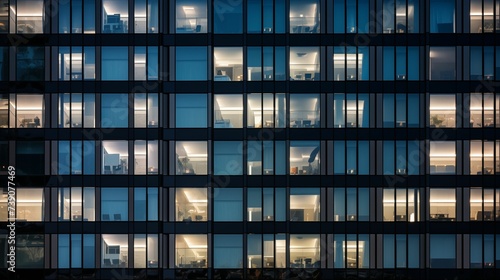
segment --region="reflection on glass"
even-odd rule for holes
[[[198,222],[207,221],[207,188],[177,188],[176,191],[175,202],[176,200],[176,216],[175,221],[180,221],[187,222],[196,221]]]
[[[28,47],[23,46],[19,46],[16,48],[17,54],[17,81],[43,81],[45,78],[45,70],[44,55],[45,48],[32,46]]]
[[[244,1],[222,0],[218,0],[214,7],[214,14],[213,18],[214,32],[216,34],[237,34],[243,32],[243,13],[242,13]]]

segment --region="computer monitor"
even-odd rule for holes
[[[305,80],[312,80],[312,73],[305,73],[304,76]]]
[[[108,15],[107,18],[107,23],[110,24],[116,23],[120,23],[120,14],[116,14],[112,15]]]

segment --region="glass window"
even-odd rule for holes
[[[128,80],[128,47],[111,47],[107,46],[101,48],[102,63],[102,68],[101,75],[102,80]]]
[[[290,175],[320,175],[320,141],[290,141],[290,155],[289,159],[290,169]]]
[[[128,221],[128,188],[101,188],[101,221]]]
[[[10,159],[9,154],[10,146],[8,141],[0,141],[0,171],[8,171],[9,161]]]
[[[95,201],[94,188],[88,187],[83,188],[79,187],[73,187],[69,188],[59,188],[58,201],[58,221],[83,221],[85,222],[90,221],[95,221]]]
[[[495,141],[490,141],[470,140],[470,175],[494,175],[494,147]]]
[[[334,174],[349,174],[347,175],[365,174],[365,175],[369,174],[369,159],[365,158],[369,155],[369,141],[334,141]]]
[[[263,77],[262,76],[262,58],[263,52],[261,47],[247,47],[247,71],[248,75],[247,80],[250,81],[261,81]],[[271,50],[271,59],[272,57],[272,48],[267,47],[266,49]],[[270,72],[272,75],[272,59],[271,62],[271,68]]]
[[[274,197],[274,192],[273,188],[247,188],[247,221],[251,222],[260,221],[274,221],[274,204],[275,206]]]
[[[431,94],[430,97],[429,109],[430,117],[430,128],[436,127],[447,128],[451,128],[456,127],[456,103],[454,94]]]
[[[124,128],[128,127],[128,117],[129,113],[128,110],[129,94],[120,94],[115,93],[111,94],[101,94],[101,127],[105,127],[112,128],[110,127],[119,128]]]
[[[334,208],[333,206],[334,221],[369,221],[369,205],[370,207],[369,190],[366,188],[361,188],[357,189],[353,188],[336,188],[332,191],[334,191]]]
[[[320,246],[321,242],[321,238],[319,234],[290,234],[290,241],[289,245],[290,253],[289,263],[291,268],[321,268]]]
[[[59,141],[58,151],[57,174],[61,175],[68,174],[95,174],[95,141]]]
[[[369,117],[370,119],[370,114],[369,103],[370,99],[369,94],[352,94],[334,93],[333,106],[334,128],[357,127],[362,128],[366,128],[370,126]]]
[[[429,154],[430,164],[430,174],[455,174],[456,154],[456,149],[454,141],[430,141],[430,150]]]
[[[383,214],[383,221],[406,221],[411,222],[420,221],[420,198],[419,189],[415,188],[409,188],[405,189],[384,189],[383,192],[382,210]]]
[[[70,1],[63,1],[59,2],[59,8],[58,12],[59,20],[59,33],[78,33],[95,34],[95,1],[89,0],[72,0]]]
[[[175,75],[177,81],[181,81],[206,80],[208,68],[207,63],[207,47],[176,47],[176,66]],[[194,68],[197,71],[193,71]]]
[[[44,262],[45,254],[44,250],[45,242],[45,234],[16,234],[16,268],[44,268]]]
[[[16,197],[16,215],[17,221],[44,221],[44,192],[43,188],[17,188]]]
[[[7,8],[3,9],[0,12],[0,33],[7,33],[9,32],[8,27],[9,29],[9,5],[7,0],[2,0],[0,3],[3,6]]]
[[[369,47],[346,47],[348,48],[343,47],[334,47],[333,66],[333,71],[334,77],[332,78],[336,81],[353,80],[369,80]]]
[[[58,234],[58,268],[81,268],[82,266],[82,234]],[[71,267],[70,264],[70,259],[71,261]]]
[[[455,54],[456,50],[455,47],[430,47],[429,60],[429,80],[455,80],[457,76],[456,67],[456,58]]]
[[[207,16],[207,0],[176,0],[176,33],[208,33]]]
[[[247,33],[284,33],[285,4],[285,0],[276,0],[272,1],[260,0],[248,0],[247,3]],[[275,23],[272,23],[274,19]]]
[[[320,188],[290,188],[290,221],[320,221]]]
[[[207,266],[208,249],[207,236],[206,235],[198,234],[176,234],[175,245],[175,268],[206,268]]]
[[[320,74],[320,47],[290,47],[289,64],[290,80],[307,81],[318,81],[321,79]]]
[[[247,93],[247,128],[260,128],[264,127],[268,128],[277,127],[285,127],[286,111],[286,95],[283,93],[278,93],[274,94],[270,93]]]
[[[207,143],[204,141],[176,141],[176,175],[206,175],[208,167]]]
[[[481,268],[494,268],[495,265],[494,260],[494,234],[484,234],[486,235],[478,234],[470,234],[470,268],[476,269]]]
[[[45,164],[44,166],[45,158],[45,143],[42,141],[16,141],[16,175],[40,175],[45,174]]]
[[[7,47],[0,47],[0,81],[5,81],[9,80],[9,68],[8,70],[10,57],[9,52],[9,48]],[[2,12],[0,10],[0,33],[2,33],[2,18],[1,14]]]
[[[240,94],[214,94],[214,128],[243,128],[243,96]]]
[[[11,100],[10,104],[11,108],[11,114],[15,114],[17,119],[16,126],[18,128],[41,128],[45,126],[45,109],[44,94],[11,94]],[[14,127],[12,122],[15,119],[11,116],[11,123],[10,127]]]
[[[134,96],[134,127],[140,127],[157,128],[159,123],[159,112],[158,106],[159,108],[158,94],[154,93],[135,93]]]
[[[79,128],[84,127],[88,128],[95,127],[95,94],[91,93],[87,93],[83,94],[79,93],[59,93],[58,112],[58,128],[65,128],[74,127]]]
[[[196,221],[198,222],[207,221],[207,211],[208,207],[207,200],[207,188],[176,188],[176,195],[175,199],[176,203],[176,221],[182,221],[187,222]]]
[[[159,245],[158,240],[158,234],[134,234],[134,268],[158,268]]]
[[[214,206],[214,221],[243,221],[243,193],[241,188],[213,188]]]
[[[128,10],[128,5],[124,5],[120,0],[102,0],[102,33],[128,33],[129,24],[128,23],[129,19]]]
[[[102,234],[102,242],[101,247],[102,251],[101,258],[101,268],[107,268],[128,267],[128,250],[129,246],[128,241],[128,234]]]
[[[429,203],[430,207],[429,213],[431,221],[456,221],[456,204],[455,189],[442,189],[430,188]]]
[[[103,93],[101,96],[101,127],[128,127],[128,104],[129,98],[128,94],[124,93]]]
[[[134,190],[134,221],[154,221],[158,220],[158,188],[140,188],[136,187]]]
[[[17,0],[17,6],[12,11],[14,17],[18,16],[17,17],[17,33],[43,33],[44,29],[45,6],[43,0]],[[16,1],[11,4],[16,5]]]
[[[176,128],[202,128],[207,127],[207,94],[176,94]],[[195,118],[191,117],[193,116],[198,116]]]
[[[247,175],[274,175],[274,157],[275,153],[274,148],[274,141],[247,141],[247,169],[248,167]],[[278,145],[282,143],[282,141],[277,141],[280,142]]]
[[[134,80],[158,80],[158,48],[150,46],[147,47],[143,46],[135,46],[134,49]]]
[[[494,200],[498,198],[498,189],[497,192],[497,196],[495,198],[494,189],[472,188],[470,190],[470,221],[492,221],[496,218],[499,217],[498,214],[495,214],[494,207],[494,202],[498,203],[498,200]],[[499,210],[497,205],[497,207],[497,213]]]
[[[243,47],[214,47],[214,81],[243,81]]]
[[[384,258],[383,263],[384,268],[419,268],[419,253],[420,249],[419,244],[419,235],[415,234],[398,234],[394,235],[384,234],[383,237],[383,254]]]
[[[134,174],[143,174],[154,175],[158,174],[159,167],[158,160],[159,154],[158,141],[154,140],[147,141],[143,140],[134,140],[134,163],[135,161],[134,170]]]
[[[496,29],[494,24],[494,0],[470,0],[470,33],[493,33],[494,31],[499,29],[497,24]],[[498,18],[498,1],[497,4],[497,11],[496,9],[495,14]]]
[[[59,53],[58,80],[91,80],[95,79],[95,47],[59,47]]]
[[[158,7],[158,0],[134,0],[134,6],[135,4],[134,13],[135,20],[134,33],[158,33],[158,24],[159,20]]]
[[[243,268],[243,239],[241,235],[233,234],[214,234],[214,246],[213,244],[214,251],[213,253],[214,257],[213,266],[215,269],[224,268]]]
[[[456,252],[455,235],[449,234],[430,234],[430,268],[456,268]]]
[[[313,94],[310,93],[306,94],[290,94],[290,128],[316,128],[320,127],[320,116],[321,102],[319,94]]]
[[[383,14],[382,19],[382,23],[383,33],[419,33],[419,1],[417,0],[398,1],[390,0],[383,0],[382,4]]]
[[[354,234],[334,234],[333,241],[333,248],[334,268],[369,268],[370,258],[370,239],[368,234],[362,234],[358,235]]]
[[[368,22],[369,18],[369,0],[348,1],[350,0],[334,0],[334,33],[369,33],[369,26]]]
[[[290,33],[320,33],[320,5],[318,0],[290,0]]]
[[[470,127],[474,128],[489,127],[494,127],[495,112],[494,105],[494,93],[470,93],[470,103],[469,107],[470,113]]]
[[[214,30],[214,34],[234,34],[243,32],[243,1],[224,0],[220,0],[215,2],[213,6],[214,14],[213,18]]]
[[[27,47],[23,46],[19,46],[16,48],[17,56],[17,81],[43,81],[45,78],[45,65],[44,61],[45,53],[44,55],[45,48],[32,46]]]
[[[454,0],[438,0],[430,2],[430,33],[456,33],[455,26],[456,19],[455,17],[456,13]]]
[[[128,174],[128,141],[102,141],[102,174],[106,175],[109,174]]]

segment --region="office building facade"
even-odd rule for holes
[[[0,173],[4,187],[0,202],[0,240],[2,279],[68,278],[127,279],[384,279],[494,279],[500,260],[500,94],[496,92],[500,78],[500,1],[496,0],[140,0],[2,0],[0,4]],[[9,166],[15,167],[16,273],[7,271],[9,204]]]

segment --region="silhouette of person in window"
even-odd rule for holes
[[[38,116],[35,116],[34,121],[35,127],[39,127],[40,125],[40,120]]]

